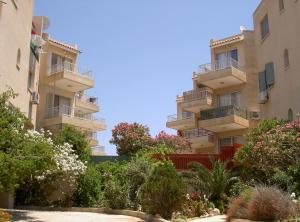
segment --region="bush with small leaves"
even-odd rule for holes
[[[180,175],[176,171],[172,163],[168,161],[160,163],[155,167],[150,175],[142,186],[140,192],[139,198],[142,206],[142,210],[143,210],[150,214],[157,214],[161,216],[166,219],[170,219],[174,211],[180,210],[185,198],[186,188]]]

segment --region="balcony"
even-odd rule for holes
[[[247,111],[233,105],[229,105],[229,106],[218,107],[206,110],[200,112],[200,120],[198,124],[200,128],[214,132],[223,132],[235,130],[247,129],[249,126],[249,121],[247,118]]]
[[[96,97],[92,97],[85,94],[81,95],[82,94],[76,94],[75,99],[75,107],[85,113],[92,113],[99,112],[98,98]]]
[[[214,136],[212,132],[202,129],[195,129],[193,130],[188,130],[183,132],[184,138],[191,142],[191,147],[194,149],[196,149],[210,147],[214,146]]]
[[[64,63],[54,65],[52,66],[46,79],[46,83],[51,86],[72,92],[76,92],[85,90],[93,87],[94,86],[94,82],[91,75],[91,71],[84,70],[79,68],[76,64],[74,64],[67,62],[62,62]]]
[[[189,91],[183,93],[183,99],[182,108],[190,112],[197,113],[201,110],[210,108],[212,104],[212,91],[206,88],[201,88],[203,89],[200,89]]]
[[[97,133],[95,132],[86,132],[86,138],[89,143],[90,147],[93,147],[98,146],[98,142],[99,144],[97,137]]]
[[[106,156],[105,147],[103,146],[94,146],[96,147],[92,147],[91,150],[91,155],[94,156]]]
[[[246,75],[239,63],[235,60],[231,58],[226,61],[221,63],[219,62],[214,63],[216,64],[208,64],[200,65],[198,71],[193,73],[193,79],[199,84],[205,85],[206,86],[212,89],[217,89],[234,86],[246,83]]]
[[[97,119],[93,116],[90,114],[79,114],[76,109],[71,108],[73,107],[63,106],[59,106],[57,107],[49,108],[46,112],[45,117],[43,123],[43,127],[47,127],[55,125],[63,124],[67,124],[72,125],[77,128],[87,131],[101,131],[106,129],[106,124],[104,119]]]
[[[181,115],[183,116],[172,115],[168,116],[168,119],[166,125],[169,129],[170,128],[178,130],[182,130],[194,128],[196,127],[196,124],[195,115],[191,113],[188,115]]]

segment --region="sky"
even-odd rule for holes
[[[112,128],[120,122],[136,122],[149,126],[152,137],[162,130],[175,135],[175,130],[165,128],[167,116],[171,114],[176,114],[176,96],[185,91],[192,89],[192,72],[196,70],[198,65],[210,62],[210,52],[209,45],[210,39],[218,39],[240,33],[240,25],[249,29],[253,29],[252,14],[261,0],[36,0],[34,14],[47,16],[50,20],[50,26],[46,31],[54,39],[71,44],[77,44],[83,53],[79,56],[79,66],[92,70],[96,88],[87,91],[88,95],[99,97],[100,107],[100,112],[95,116],[105,118],[108,126],[106,131],[98,133],[101,145],[105,146],[107,154],[116,155],[115,147],[109,143]]]

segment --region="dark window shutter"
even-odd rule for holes
[[[273,85],[274,85],[275,81],[274,66],[274,64],[273,63],[269,63],[265,65],[266,77],[267,88],[268,87],[269,87]]]
[[[265,71],[261,72],[259,74],[259,91],[261,92],[266,91],[267,86],[266,81],[266,75]]]

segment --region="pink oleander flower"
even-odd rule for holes
[[[300,138],[299,136],[296,140],[299,144],[300,142]]]

